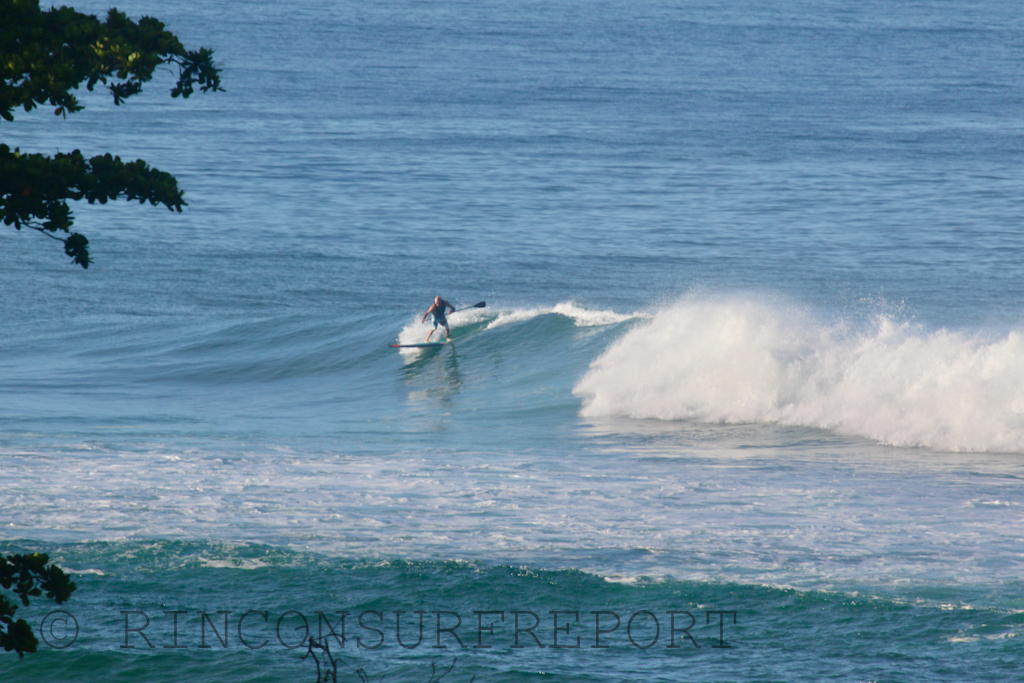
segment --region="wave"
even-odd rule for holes
[[[638,314],[622,314],[609,310],[584,308],[571,301],[559,303],[550,307],[499,309],[471,309],[450,314],[448,318],[453,340],[474,332],[484,330],[488,331],[514,323],[523,322],[547,315],[552,315],[570,319],[575,327],[597,327],[620,323],[642,316]],[[397,343],[406,344],[421,342],[425,339],[428,325],[420,323],[419,316],[405,325],[399,334]],[[411,355],[420,353],[420,349],[402,349],[403,352]],[[432,335],[432,340],[443,338],[443,331],[439,330]]]
[[[1015,330],[996,338],[949,330],[927,331],[918,325],[879,315],[867,326],[853,326],[846,321],[824,322],[803,307],[747,297],[704,300],[689,298],[658,312],[650,321],[629,331],[594,361],[573,392],[583,399],[583,417],[609,416],[733,423],[772,423],[817,428],[869,438],[885,444],[957,451],[1024,452],[1024,332]]]
[[[86,562],[102,566],[102,574],[73,575],[79,589],[61,611],[83,627],[70,649],[46,653],[66,631],[37,628],[42,652],[22,660],[0,657],[0,676],[5,680],[158,680],[187,683],[307,679],[315,665],[300,659],[305,635],[350,634],[347,649],[339,639],[334,650],[352,671],[373,672],[373,680],[437,681],[436,665],[456,667],[456,681],[536,681],[541,670],[552,680],[571,683],[608,683],[625,680],[677,680],[641,672],[670,672],[684,663],[691,680],[716,680],[725,666],[742,672],[739,680],[825,680],[839,666],[857,680],[899,677],[878,675],[879,665],[865,665],[863,652],[892,651],[905,671],[913,664],[920,680],[1005,680],[1006,662],[1018,659],[1021,628],[1014,581],[997,600],[958,585],[870,595],[859,591],[803,590],[754,582],[679,579],[663,575],[606,575],[577,568],[503,562],[330,556],[271,546],[141,540],[68,544],[0,543],[0,551],[46,551],[55,563]],[[772,653],[808,648],[808,633],[824,643],[798,666]],[[24,614],[40,625],[51,608],[42,599]],[[255,572],[233,562],[255,557],[277,559]],[[826,646],[856,632],[860,649]],[[750,666],[723,659],[731,650],[755,660]],[[117,647],[120,639],[136,648],[132,654]],[[230,624],[228,632],[215,629],[222,619]]]
[[[579,327],[593,327],[621,323],[636,316],[629,314],[619,314],[609,310],[592,310],[581,307],[572,302],[564,302],[548,308],[519,309],[501,312],[496,318],[489,323],[486,329],[493,329],[509,323],[524,321],[544,315],[558,315],[572,319],[575,325]]]

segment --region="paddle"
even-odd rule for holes
[[[471,308],[484,308],[487,304],[483,301],[474,304],[457,310],[452,312],[458,312],[470,309]]]

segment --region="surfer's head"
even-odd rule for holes
[[[438,306],[440,306],[441,305],[443,300],[440,296],[436,296],[434,300],[434,304]]]

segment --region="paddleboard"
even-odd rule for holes
[[[431,348],[445,346],[449,341],[443,341],[441,342],[433,342],[409,344],[392,344],[391,346],[395,348]]]

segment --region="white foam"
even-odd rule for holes
[[[541,307],[522,309],[480,309],[474,308],[447,315],[449,326],[451,330],[489,320],[485,330],[492,330],[508,324],[530,320],[540,316],[554,314],[571,318],[577,327],[593,327],[614,324],[642,316],[635,314],[618,314],[611,310],[589,309],[579,306],[573,302],[563,302],[550,307]],[[422,343],[431,327],[426,323],[421,323],[420,318],[416,317],[404,326],[398,336],[397,343],[402,344]],[[415,356],[422,352],[420,348],[400,349],[403,354]],[[435,342],[443,337],[443,331],[439,328],[430,339]]]
[[[257,559],[241,558],[219,559],[211,559],[200,557],[199,562],[202,566],[212,568],[239,569],[248,570],[259,569],[268,566],[266,563]]]
[[[197,448],[170,459],[154,448],[52,451],[49,457],[0,454],[6,468],[0,484],[0,500],[11,523],[0,534],[5,539],[132,541],[119,561],[149,563],[164,540],[210,539],[220,547],[184,550],[176,562],[229,569],[255,569],[276,564],[272,558],[239,544],[257,543],[357,558],[456,558],[538,566],[570,566],[608,576],[610,582],[641,584],[665,575],[693,581],[738,581],[779,587],[829,589],[955,585],[960,587],[1010,585],[1024,569],[1013,508],[973,507],[968,501],[1024,502],[1024,491],[1003,474],[1020,472],[1019,459],[959,457],[969,468],[927,467],[927,457],[908,464],[877,461],[873,454],[844,453],[841,468],[857,476],[843,477],[836,455],[824,451],[784,452],[790,449],[763,449],[749,461],[694,454],[682,459],[655,459],[623,448],[584,450],[586,457],[552,458],[549,450],[394,452],[381,457],[268,446],[226,457]]]
[[[866,331],[853,331],[845,323],[824,323],[802,308],[751,298],[704,300],[689,298],[657,313],[650,322],[627,333],[595,361],[573,392],[584,399],[583,415],[738,423],[775,423],[806,426],[866,437],[887,444],[962,451],[1024,452],[1024,334],[1015,331],[995,339],[950,330],[926,331],[919,326],[880,317]]]
[[[506,324],[524,321],[544,315],[555,314],[571,318],[576,326],[583,327],[600,326],[619,323],[637,316],[616,313],[610,310],[594,310],[583,308],[572,302],[564,302],[548,308],[542,307],[526,309],[515,309],[508,311],[503,311],[490,323],[486,329],[496,328]]]

